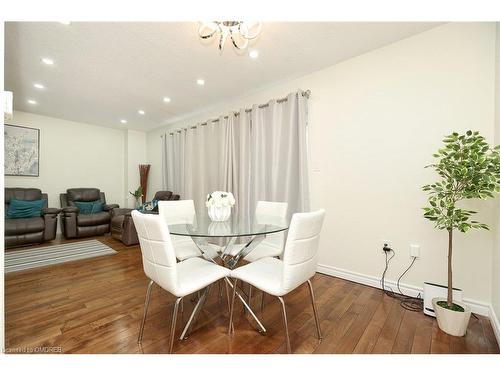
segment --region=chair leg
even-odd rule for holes
[[[234,332],[233,322],[234,306],[235,298],[236,294],[237,282],[239,280],[235,279],[234,278],[233,289],[233,293],[231,303],[230,312],[229,325],[228,332],[230,336],[232,332]],[[233,330],[232,328],[233,326]]]
[[[252,286],[253,285],[249,284],[247,298],[248,296],[248,300],[247,303],[250,308],[251,305],[252,287]],[[247,309],[244,305],[243,310],[244,315],[246,315],[248,311],[247,310]],[[242,283],[242,287],[243,289],[243,285]]]
[[[141,324],[138,339],[137,343],[138,341],[139,345],[142,341],[143,334],[148,308],[150,301],[152,287],[154,283],[151,279],[148,285],[146,296],[145,300],[143,316]]]
[[[229,289],[229,283],[227,279],[225,278],[224,277],[224,282],[225,286],[227,303],[228,309],[228,315],[232,314],[231,313],[231,301]],[[231,324],[230,329],[231,332],[234,332],[234,324]]]
[[[177,298],[174,305],[173,312],[171,327],[171,335],[170,340],[169,353],[172,353],[174,340],[175,336],[176,321],[177,319],[179,305],[182,300],[183,297],[178,297],[180,298]]]
[[[222,282],[224,281],[220,280],[218,282],[219,289],[218,287],[219,291],[218,295],[219,301],[219,303],[221,303],[223,298],[222,286]]]
[[[211,285],[209,285],[209,286],[205,288],[203,294],[194,307],[194,308],[184,328],[179,339],[179,340],[183,340],[187,339],[192,328],[192,325],[196,320],[200,311],[201,310],[206,299],[209,291],[211,287]]]
[[[262,291],[261,304],[261,314],[263,313],[265,301],[265,293],[266,292]]]
[[[312,305],[315,319],[316,326],[317,330],[318,338],[320,341],[322,338],[322,336],[317,311],[314,294],[311,280],[307,280],[307,281],[309,288],[311,300]]]
[[[289,334],[287,318],[286,311],[285,303],[283,298],[281,297],[277,297],[279,300],[281,304],[283,317],[283,321],[285,330],[286,340],[287,353],[291,354],[291,348]]]
[[[248,298],[248,303],[249,307],[251,307],[252,291],[252,286],[250,283],[249,287]]]
[[[181,316],[181,324],[183,327],[184,323],[184,299],[182,299],[180,304]]]

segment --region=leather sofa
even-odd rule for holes
[[[101,235],[110,232],[111,210],[120,206],[117,204],[106,204],[105,193],[96,188],[73,188],[67,189],[66,193],[60,194],[60,200],[62,209],[61,218],[61,230],[66,239]],[[91,214],[81,214],[78,207],[76,206],[75,202],[86,202],[101,201],[104,205],[102,212]]]
[[[54,208],[48,208],[47,202],[48,198],[47,194],[41,192],[41,190],[34,188],[5,188],[5,211],[7,213],[11,199],[30,201],[35,200],[46,200],[42,209],[42,216],[38,217],[25,218],[5,219],[5,247],[7,248],[50,241],[56,239],[57,219],[60,209]]]
[[[139,240],[137,234],[132,218],[131,213],[134,209],[122,208],[115,208],[112,210],[111,229],[111,233],[113,237],[119,240],[128,246],[138,244]],[[168,191],[158,191],[155,195],[153,199],[158,201],[163,200],[179,200],[180,196]],[[153,214],[158,213],[158,205],[149,212]]]

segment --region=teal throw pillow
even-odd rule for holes
[[[93,205],[92,212],[93,214],[96,213],[102,212],[104,209],[104,203],[100,201],[95,201]]]
[[[30,201],[24,200],[11,199],[7,213],[6,218],[11,219],[25,218],[40,217],[42,214],[42,210],[47,200],[34,200]]]
[[[75,206],[79,209],[81,215],[82,214],[87,215],[91,214],[95,214],[103,211],[104,204],[100,201],[83,202],[81,201],[74,201]]]

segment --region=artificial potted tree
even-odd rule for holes
[[[457,205],[460,201],[477,198],[481,199],[494,198],[495,194],[500,192],[500,146],[492,148],[478,132],[468,131],[464,134],[454,133],[445,137],[443,141],[445,145],[434,156],[437,162],[428,166],[434,168],[441,178],[438,182],[424,186],[423,190],[429,193],[428,202],[430,206],[424,208],[424,217],[435,223],[435,228],[448,231],[448,271],[447,298],[434,298],[432,301],[439,328],[450,335],[459,336],[465,335],[471,312],[470,307],[460,302],[453,301],[452,259],[453,245],[453,234],[455,230],[465,233],[471,229],[490,229],[487,225],[471,219],[476,212],[458,207]]]

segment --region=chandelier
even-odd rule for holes
[[[213,22],[206,22],[201,24],[198,32],[200,37],[203,39],[208,39],[214,37],[218,37],[219,39],[218,47],[221,52],[223,50],[226,40],[229,36],[234,47],[239,50],[243,50],[248,46],[249,40],[255,39],[260,34],[261,28],[261,22],[229,21],[215,21]]]
[[[4,104],[3,108],[4,114],[4,121],[7,121],[12,120],[13,116],[13,93],[9,91],[3,91],[2,96],[3,96]]]

